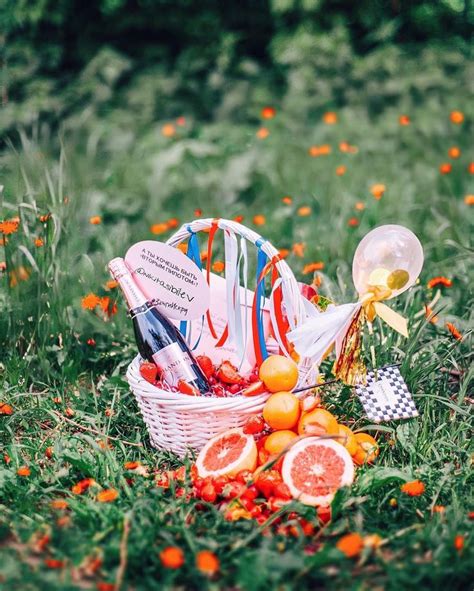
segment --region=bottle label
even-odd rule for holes
[[[173,343],[153,354],[153,359],[156,364],[163,372],[164,379],[169,386],[178,386],[179,379],[189,383],[193,383],[197,377],[193,371],[192,366],[193,362],[189,354],[181,349],[177,343]]]

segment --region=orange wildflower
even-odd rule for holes
[[[292,201],[292,197],[288,196],[284,196],[282,199],[282,203],[284,203],[286,205],[291,205],[293,200]]]
[[[115,280],[108,280],[105,285],[106,289],[111,290],[116,289],[118,286],[118,282]]]
[[[183,116],[181,116],[176,119],[176,124],[179,126],[185,126],[186,122],[186,118]]]
[[[68,508],[68,503],[66,500],[62,499],[56,499],[52,501],[51,500],[50,506],[52,509],[59,510],[63,510],[67,508]]]
[[[458,147],[452,146],[448,151],[448,156],[453,159],[456,159],[460,157],[461,153],[460,149]]]
[[[179,224],[179,220],[176,218],[170,218],[167,222],[168,228],[172,229],[176,228]]]
[[[474,162],[470,162],[468,166],[468,171],[470,174],[474,174]]]
[[[10,456],[8,454],[4,454],[3,459],[6,465],[10,464],[11,460]]]
[[[69,525],[71,521],[71,520],[70,516],[66,515],[63,515],[56,520],[56,525],[59,527],[65,527]]]
[[[0,261],[0,272],[4,272],[6,270],[7,266],[5,261]]]
[[[324,263],[322,261],[310,263],[304,266],[303,270],[303,274],[307,274],[324,269]]]
[[[44,246],[44,242],[42,238],[38,237],[37,237],[34,242],[34,245],[39,248],[40,247]]]
[[[464,119],[464,115],[461,111],[455,110],[450,113],[450,118],[451,122],[455,124],[459,124],[463,123]]]
[[[168,231],[168,224],[166,223],[159,223],[155,224],[150,227],[150,231],[152,234],[159,235],[164,233]]]
[[[294,243],[292,247],[292,254],[303,259],[306,246],[306,244],[304,243]]]
[[[359,201],[360,202],[356,202],[355,207],[356,210],[359,211],[363,211],[365,208],[365,204],[363,202]]]
[[[335,172],[337,176],[342,176],[346,173],[347,169],[347,167],[343,165],[341,165],[337,167]]]
[[[354,217],[350,217],[348,221],[348,226],[351,227],[356,227],[359,225],[359,221],[358,218]]]
[[[53,451],[53,447],[49,446],[45,449],[45,456],[49,459],[51,459],[53,457],[54,453]]]
[[[93,216],[89,219],[89,223],[93,225],[99,225],[102,223],[102,219],[101,216],[95,215],[97,216]]]
[[[328,144],[324,144],[319,147],[320,156],[321,155],[329,155],[331,152],[331,146]]]
[[[398,506],[398,502],[396,498],[392,498],[389,500],[389,504],[392,508],[396,508]]]
[[[45,223],[51,218],[51,214],[49,213],[44,215],[39,216],[39,220],[41,223]]]
[[[202,262],[206,261],[208,257],[208,254],[206,250],[204,250],[200,252],[200,257]]]
[[[423,494],[425,490],[425,484],[419,480],[415,480],[408,482],[404,483],[400,488],[401,491],[409,496],[419,496]]]
[[[454,541],[454,548],[459,552],[461,552],[462,551],[464,547],[465,539],[463,535],[459,534],[455,536]]]
[[[101,581],[96,584],[97,591],[115,591],[116,588],[115,583],[103,582]]]
[[[141,466],[141,462],[137,461],[128,461],[130,462],[125,462],[124,465],[125,470],[134,470],[139,467]]]
[[[334,112],[330,111],[325,113],[324,114],[322,118],[324,123],[328,125],[332,125],[337,123],[338,119],[337,114]]]
[[[444,513],[445,511],[445,507],[441,505],[435,505],[432,510],[434,514],[435,513]]]
[[[280,258],[285,259],[289,254],[290,253],[289,249],[283,248],[279,250],[279,254]]]
[[[474,195],[466,195],[464,198],[464,202],[465,204],[470,206],[474,205]]]
[[[114,501],[118,498],[119,494],[117,490],[113,488],[109,488],[111,489],[105,489],[99,492],[96,497],[98,502],[105,503],[113,502]]]
[[[305,217],[311,215],[311,207],[307,206],[303,206],[299,208],[298,207],[297,214],[301,217]]]
[[[72,493],[77,495],[82,494],[92,486],[96,484],[93,478],[86,478],[80,481],[71,488]]]
[[[21,477],[26,477],[30,476],[31,472],[30,468],[27,466],[22,466],[17,469],[17,475]]]
[[[203,212],[202,213],[202,209],[198,208],[197,207],[194,211],[194,216],[197,217],[201,217]]]
[[[259,139],[263,139],[267,138],[270,134],[270,132],[267,128],[263,127],[261,127],[256,133],[256,137]]]
[[[339,150],[344,153],[357,153],[359,149],[355,146],[350,145],[347,141],[343,141],[339,143]]]
[[[169,546],[162,550],[159,555],[160,560],[162,564],[165,568],[174,569],[179,569],[184,563],[184,554],[182,550],[178,547],[174,546]]]
[[[168,123],[164,125],[163,125],[161,129],[161,134],[165,137],[172,137],[176,134],[176,130],[174,125],[172,123]]]
[[[53,399],[53,403],[56,404],[61,404],[62,402],[62,398],[60,397],[54,397]]]
[[[65,415],[69,417],[73,417],[75,414],[75,412],[71,407],[67,407],[65,410]]]
[[[411,122],[409,116],[405,115],[400,115],[399,118],[399,124],[402,126],[406,126],[410,125]]]
[[[439,277],[434,277],[429,280],[426,286],[430,289],[439,285],[441,285],[445,287],[451,287],[452,285],[452,280],[447,278],[443,276],[437,276]]]
[[[217,260],[219,261],[215,261],[212,265],[212,270],[217,273],[221,273],[224,269],[225,268],[225,264],[223,261]]]
[[[92,338],[89,338],[87,341],[87,345],[91,346],[95,346],[96,345],[96,341]]]
[[[2,233],[5,235],[9,235],[17,232],[18,230],[19,224],[19,220],[15,218],[16,219],[5,220],[1,222],[0,223],[0,233]]]
[[[364,544],[363,539],[358,533],[349,533],[340,538],[336,544],[336,547],[349,558],[356,557],[360,553],[362,549]]]
[[[213,552],[204,550],[197,553],[196,558],[196,566],[199,571],[203,574],[207,576],[213,576],[219,571],[220,565],[219,559],[217,557]]]
[[[474,520],[474,511],[470,511],[468,514],[468,518],[471,520]]]
[[[51,540],[50,536],[46,533],[37,532],[37,533],[33,535],[31,542],[32,548],[35,553],[40,553],[44,551],[50,542]]]
[[[0,402],[0,415],[11,415],[13,414],[13,410],[12,406],[6,403]]]
[[[20,265],[17,269],[13,269],[10,273],[10,287],[16,287],[20,281],[25,281],[29,279],[30,273],[25,267],[21,266]]]
[[[87,295],[83,297],[81,301],[81,305],[83,309],[94,310],[96,306],[100,304],[101,300],[101,298],[92,292]]]
[[[56,559],[48,558],[49,559],[45,559],[44,563],[47,568],[54,569],[60,569],[64,567],[65,565],[65,561]]]
[[[454,338],[457,340],[462,340],[463,337],[459,330],[457,329],[453,323],[447,322],[446,327]]]
[[[378,183],[373,185],[370,190],[371,193],[375,199],[380,200],[384,194],[386,190],[386,186],[383,184]]]
[[[434,312],[428,305],[425,305],[425,313],[426,319],[430,322],[434,324],[438,322],[439,318]]]
[[[265,225],[266,221],[266,220],[265,216],[260,214],[261,215],[255,215],[253,218],[253,223],[258,226],[262,226]]]
[[[244,221],[244,216],[240,215],[238,215],[234,217],[233,220],[234,221],[238,223],[242,223],[243,219]]]
[[[452,169],[452,165],[449,163],[443,163],[439,166],[439,170],[441,174],[445,175],[451,173]]]
[[[265,106],[261,111],[261,117],[264,119],[270,119],[274,118],[276,114],[276,110],[275,108],[270,106]]]
[[[183,243],[181,243],[177,245],[176,248],[185,254],[187,253],[187,244]]]

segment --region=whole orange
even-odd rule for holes
[[[290,391],[296,386],[298,379],[298,369],[296,363],[291,359],[281,355],[271,355],[260,365],[259,376],[260,380],[264,382],[265,385],[270,392]]]
[[[327,410],[321,408],[317,408],[309,413],[304,413],[301,417],[298,424],[298,433],[301,435],[322,435],[327,433],[331,435],[338,434],[338,424],[336,418]]]
[[[344,446],[353,457],[358,450],[359,446],[354,434],[347,426],[338,423],[338,433],[339,437],[336,440]]]
[[[293,394],[289,392],[279,392],[272,394],[265,404],[263,411],[263,416],[267,424],[272,428],[277,430],[282,429],[291,429],[297,424],[300,414],[300,407],[298,398]]]
[[[366,463],[372,463],[379,454],[379,447],[377,441],[370,435],[366,433],[356,433],[355,438],[358,444],[358,448],[356,452],[353,457],[354,462],[359,465],[362,465]]]
[[[271,454],[279,454],[289,445],[291,441],[297,438],[297,434],[293,431],[289,430],[279,430],[275,431],[269,435],[265,442],[265,449]]]

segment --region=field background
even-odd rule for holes
[[[0,220],[20,219],[17,231],[0,237],[0,401],[12,408],[0,416],[0,588],[8,591],[102,589],[193,589],[468,589],[473,574],[471,437],[472,415],[472,288],[472,63],[469,59],[470,1],[378,1],[279,0],[237,3],[102,0],[90,3],[6,0],[0,10],[2,77],[0,123]],[[360,238],[372,228],[383,223],[404,223],[420,237],[426,256],[419,284],[392,304],[410,320],[410,338],[405,340],[376,325],[377,363],[399,362],[420,411],[420,419],[371,427],[349,389],[338,385],[324,391],[325,404],[343,421],[376,434],[382,450],[375,467],[361,468],[356,484],[338,498],[332,523],[312,539],[262,535],[253,521],[226,522],[218,511],[194,512],[194,503],[156,487],[152,478],[135,476],[130,483],[123,462],[137,460],[153,469],[179,465],[173,457],[154,451],[123,376],[136,349],[121,298],[107,287],[106,262],[137,240],[169,237],[171,225],[196,218],[196,209],[205,217],[238,217],[289,253],[287,260],[300,280],[311,282],[314,274],[302,274],[307,263],[325,264],[315,277],[321,293],[340,303],[355,299],[351,275],[352,254]],[[335,548],[336,540],[347,531],[381,535],[384,545],[350,561]],[[86,476],[120,492],[117,501],[99,504],[93,492],[73,496],[71,487]],[[217,553],[221,572],[211,581],[194,569],[194,554],[204,548]],[[163,569],[158,554],[166,545],[179,545],[186,554],[185,566],[175,571]],[[82,309],[81,299],[91,292],[118,302],[116,315]],[[416,478],[426,483],[426,493],[414,499],[400,493],[400,483]],[[428,288],[429,279],[444,275],[453,285]],[[436,322],[427,321],[424,307],[435,299]],[[64,497],[70,505],[66,511],[51,509],[50,502]],[[263,107],[274,107],[275,117],[262,119]],[[373,197],[375,184],[386,186],[380,199]],[[29,466],[30,476],[16,474],[21,466]],[[450,323],[460,332],[457,339],[445,324]]]

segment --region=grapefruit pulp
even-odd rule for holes
[[[293,445],[284,458],[282,469],[282,478],[289,488],[293,498],[300,500],[304,504],[315,506],[326,506],[330,504],[336,491],[341,487],[349,485],[353,482],[354,474],[354,466],[351,456],[344,446],[337,442],[329,439],[323,440],[316,437],[306,437]]]
[[[221,475],[232,476],[243,470],[249,470],[253,472],[255,470],[257,461],[257,448],[253,437],[249,434],[245,434],[242,428],[235,428],[220,434],[210,439],[199,453],[196,463],[198,474],[201,478],[221,476]]]

